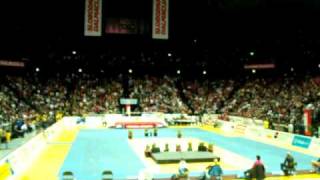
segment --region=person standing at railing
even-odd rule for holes
[[[11,140],[11,132],[8,130],[3,129],[5,128],[0,128],[0,140],[2,145],[2,143],[5,144],[5,148],[8,149],[9,147],[9,143]]]
[[[269,129],[269,120],[267,119],[266,118],[263,122],[264,127],[265,129]]]
[[[294,127],[292,123],[290,122],[288,125],[288,132],[290,133],[294,133]]]
[[[8,130],[7,129],[5,133],[5,137],[6,143],[5,141],[6,147],[7,150],[9,148],[9,144],[11,140],[11,132]]]
[[[0,141],[1,145],[3,142],[4,144],[6,140],[4,128],[3,130],[1,126],[0,128]]]

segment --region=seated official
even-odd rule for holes
[[[311,161],[311,164],[313,168],[313,172],[315,172],[320,173],[320,158],[316,161]]]
[[[223,171],[220,165],[220,158],[215,158],[214,160],[214,164],[210,166],[207,167],[208,171],[208,174],[210,178],[210,180],[222,180],[222,177]]]
[[[245,173],[245,178],[247,179],[251,179],[255,178],[257,180],[262,180],[266,177],[265,172],[265,168],[261,160],[261,158],[258,154],[256,157],[256,159],[257,159],[254,164],[252,168],[246,171],[245,171],[244,175]]]
[[[107,121],[105,119],[102,123],[103,128],[104,127],[107,127]]]
[[[285,159],[283,163],[281,163],[281,169],[287,177],[287,175],[292,175],[294,173],[295,169],[295,168],[297,164],[294,160],[293,155],[292,157],[291,153],[288,152]]]
[[[179,174],[181,175],[185,175],[188,171],[187,165],[186,161],[182,159],[179,163]]]
[[[207,147],[204,145],[205,144],[201,142],[198,147],[198,151],[203,152],[207,151]]]
[[[81,116],[77,119],[76,123],[79,124],[85,124],[86,120],[86,118],[82,116]]]
[[[178,174],[174,174],[171,178],[171,180],[187,180],[188,178],[189,171],[187,165],[186,161],[182,159],[181,159],[179,163],[179,165]]]
[[[160,148],[155,145],[157,144],[153,144],[151,150],[152,153],[159,153],[160,152]]]
[[[145,152],[145,157],[151,157],[151,152],[150,147],[148,144],[145,149],[145,150],[144,154]]]
[[[158,132],[157,128],[154,128],[153,132],[153,136],[157,137],[158,133]]]

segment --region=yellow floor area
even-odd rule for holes
[[[33,162],[33,166],[28,169],[25,174],[24,174],[20,177],[17,179],[26,180],[57,180],[58,176],[59,170],[63,163],[66,156],[70,149],[72,143],[76,137],[78,130],[79,129],[69,129],[68,130],[64,130],[61,134],[50,142],[48,142],[48,145],[35,161]]]

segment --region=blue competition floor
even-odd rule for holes
[[[129,131],[125,129],[107,129],[105,130],[81,130],[71,148],[60,170],[60,174],[65,171],[72,171],[76,176],[77,180],[96,180],[101,179],[101,173],[105,170],[112,170],[115,179],[124,179],[129,176],[137,176],[140,170],[145,168],[143,163],[141,161],[129,146],[127,136]],[[220,147],[231,151],[254,161],[257,154],[261,156],[263,161],[266,166],[268,172],[280,172],[280,164],[283,160],[288,150],[280,148],[270,145],[242,138],[222,136],[214,133],[195,128],[191,129],[181,129],[184,137],[193,137],[207,142],[211,142]],[[290,151],[298,163],[297,169],[310,169],[310,161],[317,158],[315,157],[296,152]],[[176,137],[177,131],[176,129],[158,129],[158,137]],[[144,129],[139,130],[133,130],[134,138],[144,138]],[[224,171],[225,174],[234,173],[230,171]],[[244,169],[238,172],[240,175],[244,170]],[[238,164],[242,162],[234,162]]]

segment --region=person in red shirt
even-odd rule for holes
[[[256,178],[256,180],[263,180],[265,177],[265,168],[263,162],[262,163],[261,158],[258,154],[256,157],[256,161],[254,163],[253,167],[250,169],[244,172],[246,179],[249,179]]]
[[[263,165],[262,160],[261,162],[261,158],[258,154],[256,157],[256,160],[253,166],[253,168],[257,166],[258,165]]]

